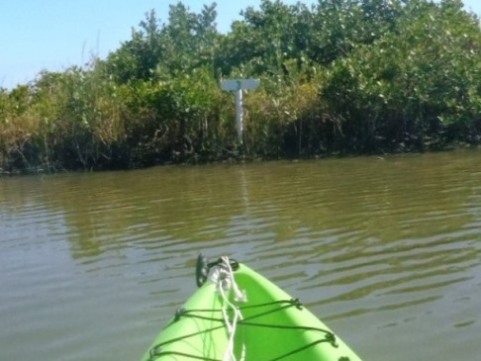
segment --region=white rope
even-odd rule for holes
[[[216,283],[216,288],[223,300],[223,305],[222,312],[229,337],[227,347],[222,361],[237,361],[234,352],[234,341],[236,329],[238,321],[244,319],[238,307],[229,300],[229,291],[234,292],[234,302],[245,302],[247,301],[245,293],[240,290],[234,278],[234,273],[230,265],[229,258],[225,256],[221,258],[222,263],[213,269],[211,277],[212,281]],[[242,352],[241,357],[238,361],[245,361],[245,345],[242,345]],[[227,311],[229,309],[233,312],[233,316],[232,321],[229,317]]]

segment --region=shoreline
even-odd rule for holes
[[[93,168],[87,169],[80,168],[74,169],[61,169],[49,170],[42,166],[34,167],[27,169],[16,169],[9,171],[0,168],[0,178],[44,175],[67,174],[76,173],[80,174],[89,173],[116,172],[125,172],[152,168],[157,167],[192,167],[214,165],[229,165],[256,164],[272,162],[291,162],[295,163],[304,161],[323,160],[339,159],[363,157],[376,157],[380,159],[408,155],[419,155],[441,153],[452,152],[475,151],[481,149],[479,144],[462,144],[460,143],[454,146],[449,146],[442,148],[422,151],[414,150],[400,152],[354,153],[345,153],[335,152],[328,154],[320,154],[304,156],[290,157],[260,157],[243,155],[236,158],[232,157],[214,160],[189,160],[181,162],[168,161],[147,166],[141,167],[111,168],[107,168],[97,169]]]

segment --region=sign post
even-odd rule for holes
[[[243,142],[244,120],[243,97],[243,90],[256,89],[260,84],[260,79],[226,79],[221,81],[221,88],[226,91],[230,91],[235,93],[236,109],[236,126],[238,137],[239,143],[242,144]]]

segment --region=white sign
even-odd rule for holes
[[[260,84],[260,80],[258,79],[226,79],[221,81],[221,87],[223,90],[230,91],[236,91],[248,89],[256,89]]]
[[[260,84],[260,79],[226,79],[221,81],[221,88],[226,91],[230,91],[235,92],[236,106],[236,125],[238,136],[238,140],[241,145],[243,142],[244,119],[243,100],[243,90],[256,89]]]

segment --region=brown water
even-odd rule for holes
[[[0,360],[138,360],[165,323],[195,288],[194,273],[195,258],[200,251],[211,257],[227,254],[247,264],[274,281],[294,296],[301,298],[308,307],[335,330],[367,361],[444,360],[479,360],[481,323],[481,151],[401,156],[382,159],[376,157],[241,165],[219,165],[192,167],[164,167],[138,171],[8,178],[0,179]]]

